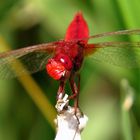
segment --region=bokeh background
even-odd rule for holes
[[[139,0],[127,1],[129,0],[49,0],[2,0],[0,3],[0,52],[4,51],[8,49],[16,49],[35,44],[54,41],[56,40],[63,39],[68,25],[77,11],[81,10],[89,25],[90,31],[90,36],[99,33],[124,29],[133,29],[140,28],[140,20],[139,16],[140,10]],[[103,63],[87,58],[81,70],[81,82],[80,105],[81,109],[89,118],[89,120],[86,128],[82,134],[82,138],[88,140],[140,140],[140,134],[140,72],[139,68],[130,69],[126,67],[120,67],[108,64],[103,59]],[[14,79],[0,80],[0,140],[53,140],[55,136],[55,129],[53,121],[56,115],[54,107],[56,102],[56,96],[58,85],[59,83],[50,78],[45,70],[26,77]],[[114,40],[120,41],[124,40],[131,41],[137,41],[138,37],[116,37],[101,39],[97,41],[106,41]],[[119,54],[116,50],[116,57],[118,54],[118,61],[124,61],[119,58]],[[67,84],[66,93],[71,93]],[[94,39],[90,40],[93,44]]]

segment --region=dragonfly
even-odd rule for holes
[[[79,71],[81,67],[86,56],[88,56],[92,59],[96,61],[97,60],[102,61],[121,66],[132,67],[137,67],[140,63],[140,54],[139,56],[140,48],[140,42],[106,42],[88,43],[90,40],[100,38],[118,35],[140,35],[140,29],[127,30],[123,30],[112,32],[108,32],[94,35],[90,36],[89,31],[88,24],[83,16],[82,12],[77,12],[69,25],[64,39],[49,43],[40,44],[19,49],[6,52],[0,53],[0,79],[7,79],[16,77],[24,75],[27,71],[25,69],[21,70],[14,72],[12,66],[19,60],[30,73],[34,73],[39,71],[45,68],[50,77],[51,77],[55,80],[59,81],[59,85],[57,93],[57,99],[61,98],[59,94],[64,95],[65,91],[65,87],[67,80],[70,84],[70,86],[72,93],[69,97],[70,99],[74,99],[74,105],[78,108],[78,100],[80,89],[80,75]],[[131,56],[130,54],[133,53],[133,48],[136,54]],[[76,83],[76,77],[79,80]]]

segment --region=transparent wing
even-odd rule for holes
[[[104,43],[99,43],[92,45],[94,44],[89,44],[86,50],[88,53],[88,55],[90,51],[90,53],[89,57],[95,59],[93,60],[104,62],[115,65],[123,67],[132,68],[136,67],[140,67],[140,42],[136,42],[132,43],[128,42],[102,42]]]
[[[3,53],[0,53],[0,79],[7,79],[12,78],[23,75],[29,73],[34,73],[43,69],[45,65],[47,60],[53,52],[55,48],[55,47],[54,43],[49,43],[47,44],[43,44],[31,46],[25,48],[19,49],[16,50]]]
[[[94,35],[89,37],[88,39],[94,38],[107,37],[117,35],[140,35],[140,29],[134,29],[132,30],[122,30],[118,31],[108,32],[103,33]]]

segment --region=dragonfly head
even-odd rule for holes
[[[63,54],[58,54],[60,55],[57,55],[53,58],[49,59],[47,64],[46,67],[48,73],[53,79],[57,80],[61,80],[64,79],[62,80],[69,79],[67,78],[71,75],[70,74],[72,67],[72,62],[68,56]]]

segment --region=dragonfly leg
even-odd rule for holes
[[[78,87],[76,84],[75,79],[74,81],[75,75],[76,74],[72,74],[69,81],[70,83],[71,89],[73,93],[74,94],[70,96],[69,99],[73,99],[74,97],[74,108],[75,112],[74,110],[75,116],[77,118],[78,124],[79,126],[80,122],[77,115],[77,110],[79,107],[79,98],[80,84],[80,74],[77,74],[78,78]]]
[[[57,94],[57,100],[62,98],[64,94],[65,90],[64,91],[65,85],[65,81],[60,81],[60,82]]]
[[[79,99],[80,87],[80,74],[79,73],[77,74],[78,80],[78,89],[77,100],[78,108],[79,106]]]
[[[74,74],[72,75],[71,75],[70,79],[69,83],[70,82],[71,89],[73,93],[74,94],[70,96],[69,99],[74,99],[72,98],[76,99],[74,101],[74,105],[76,111],[79,106],[79,102],[78,104],[79,98],[80,84],[80,74],[78,74],[75,76],[78,76],[78,87],[76,84],[75,79],[74,81],[75,75],[75,74]]]

